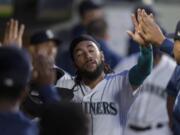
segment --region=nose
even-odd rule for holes
[[[91,53],[87,51],[85,54],[86,59],[91,59],[92,58],[92,54]]]

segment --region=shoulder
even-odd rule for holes
[[[122,72],[124,70],[128,70],[136,64],[137,64],[138,56],[139,58],[139,53],[135,54],[134,54],[128,57],[122,59],[119,64],[115,67],[115,72]]]
[[[58,78],[59,79],[63,80],[66,79],[70,79],[73,77],[71,75],[61,68],[55,65],[54,66],[53,68],[56,70]]]
[[[23,114],[25,113],[19,112],[16,114],[13,115],[15,116],[17,121],[16,122],[17,127],[18,125],[23,128],[24,126],[24,129],[29,129],[27,130],[31,129],[34,130],[38,130],[37,123],[31,120],[27,117]]]
[[[10,112],[5,112],[7,113],[0,113],[1,121],[1,129],[3,128],[5,132],[3,133],[8,134],[13,134],[15,133],[13,132],[17,132],[15,134],[21,135],[38,135],[39,130],[38,129],[37,123],[33,122],[28,118],[21,112],[14,113]],[[10,129],[12,130],[7,130]]]
[[[61,79],[61,78],[57,81],[56,86],[56,87],[61,88],[66,88],[70,89],[74,87],[73,86],[75,85],[75,82],[73,78],[67,79]]]
[[[129,71],[127,70],[125,70],[119,73],[115,73],[107,74],[105,78],[105,79],[109,80],[109,79],[122,78],[128,75]]]

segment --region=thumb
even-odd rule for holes
[[[133,32],[132,32],[128,30],[127,33],[132,39],[134,39],[134,35]]]

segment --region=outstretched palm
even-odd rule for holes
[[[3,45],[7,45],[5,46],[12,45],[16,45],[21,48],[22,46],[22,39],[24,31],[25,26],[23,24],[19,25],[19,22],[16,20],[12,19],[8,22],[7,23],[7,27],[6,25],[4,40]]]

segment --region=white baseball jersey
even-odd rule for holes
[[[62,72],[63,72],[64,75],[60,78],[58,79],[61,80],[67,80],[72,78],[72,76],[64,70],[61,68],[55,65],[53,65],[53,68],[58,70]]]
[[[129,113],[128,118],[128,124],[126,125],[135,125],[138,127],[146,127],[150,126],[154,127],[159,123],[166,124],[166,129],[163,128],[155,129],[159,131],[153,132],[152,130],[148,130],[143,133],[144,132],[129,131],[127,130],[131,130],[128,126],[125,132],[125,135],[139,135],[141,132],[141,135],[155,135],[161,134],[165,135],[165,134],[169,135],[168,120],[168,118],[166,106],[166,92],[165,90],[170,79],[173,73],[176,66],[176,64],[174,60],[173,60],[169,57],[165,55],[162,55],[160,62],[154,67],[151,73],[146,79],[143,84],[143,86],[139,96],[138,96]],[[115,71],[121,71],[125,69],[129,69],[137,63],[138,55],[139,54],[136,54],[124,59],[116,68]],[[148,134],[148,132],[152,132],[150,133]],[[166,133],[163,132],[166,131]]]
[[[129,82],[128,75],[128,71],[124,71],[124,72],[116,74],[112,74],[106,75],[104,79],[96,85],[96,87],[92,89],[84,84],[80,85],[82,86],[77,86],[74,90],[74,96],[73,101],[76,102],[81,103],[85,112],[89,115],[90,121],[90,135],[122,135],[123,133],[123,129],[124,129],[127,117],[127,113],[129,110],[132,103],[134,102],[135,98],[139,92],[139,90],[133,91]],[[72,88],[74,85],[74,81],[72,80],[59,80],[56,85],[57,87]]]

